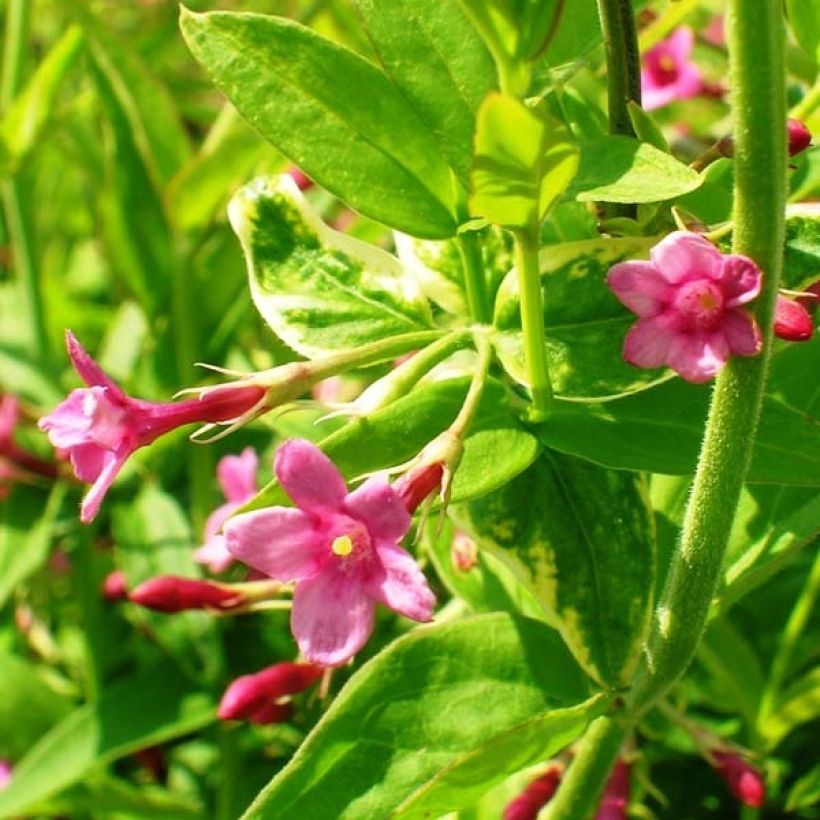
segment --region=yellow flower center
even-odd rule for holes
[[[353,550],[353,541],[349,535],[341,535],[334,539],[331,545],[331,549],[333,553],[341,557],[349,556]]]
[[[667,55],[662,55],[659,60],[659,65],[662,71],[666,73],[672,73],[676,70],[676,65],[674,60],[671,56]]]

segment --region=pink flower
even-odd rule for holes
[[[171,403],[152,403],[127,396],[87,353],[71,332],[66,332],[67,349],[73,365],[88,387],[73,390],[65,400],[39,422],[54,447],[68,451],[76,476],[93,485],[82,502],[80,518],[84,524],[93,520],[109,487],[127,459],[136,449],[181,426],[193,423],[218,423],[239,417],[253,408],[263,400],[266,390],[258,386],[229,385],[205,391],[199,398]]]
[[[659,108],[673,101],[690,98],[699,94],[703,88],[703,80],[700,70],[690,59],[694,42],[694,32],[688,27],[682,26],[677,29],[665,40],[659,43],[643,55],[641,77],[642,106],[648,111]]]
[[[256,494],[258,487],[256,479],[258,458],[252,447],[246,447],[239,456],[229,455],[222,458],[217,465],[217,478],[227,501],[211,513],[205,524],[205,543],[195,551],[195,559],[198,563],[207,565],[212,572],[217,573],[223,572],[234,562],[234,558],[228,550],[221,530],[223,525],[236,510]]]
[[[0,789],[4,788],[8,785],[12,778],[13,770],[13,766],[8,760],[0,759]]]
[[[711,755],[715,769],[727,784],[730,790],[737,800],[750,807],[761,807],[765,801],[765,784],[759,771],[736,753],[731,751],[711,751]]]
[[[305,659],[324,666],[337,666],[346,662],[364,645],[373,629],[375,603],[380,602],[408,617],[420,621],[430,621],[435,599],[414,559],[397,544],[408,530],[412,519],[395,490],[383,477],[373,476],[353,492],[348,492],[345,481],[331,461],[311,442],[296,439],[285,442],[276,453],[274,468],[277,479],[298,508],[272,507],[237,515],[223,526],[229,551],[237,558],[266,575],[284,582],[295,581],[291,628]]]
[[[630,261],[617,264],[608,272],[607,283],[621,302],[638,315],[639,320],[627,333],[623,351],[625,360],[638,367],[651,368],[668,365],[688,381],[698,384],[710,380],[723,366],[730,355],[751,356],[759,352],[762,344],[760,332],[755,320],[741,306],[755,298],[760,290],[762,274],[752,260],[738,255],[723,255],[704,238],[689,232],[673,232],[651,250],[651,261]]]
[[[241,720],[246,719],[259,724],[281,722],[289,717],[289,705],[285,699],[308,688],[323,675],[323,669],[313,664],[284,662],[273,665],[254,674],[242,676],[234,680],[225,691],[218,708],[218,717],[223,720]]]

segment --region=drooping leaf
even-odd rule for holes
[[[820,667],[815,667],[798,678],[779,694],[769,711],[764,715],[756,730],[764,740],[768,750],[773,750],[785,739],[788,734],[798,727],[816,720],[820,715]]]
[[[387,76],[407,96],[416,112],[432,133],[443,154],[466,186],[472,151],[475,113],[484,97],[498,86],[493,61],[476,30],[464,14],[458,0],[356,0],[356,5]]]
[[[453,763],[480,749],[493,739],[521,725],[557,710],[579,709],[574,727],[579,732],[595,707],[586,680],[554,631],[540,623],[496,613],[416,630],[392,644],[355,674],[290,762],[259,795],[244,816],[248,820],[292,817],[295,811],[314,820],[351,820],[363,817],[388,817],[406,799]],[[538,735],[533,740],[549,750],[550,737]]]
[[[820,764],[817,764],[795,782],[786,799],[785,806],[785,812],[796,812],[801,809],[809,808],[820,802]]]
[[[655,550],[653,529],[641,479],[637,475],[603,469],[587,461],[545,451],[529,469],[494,493],[453,510],[456,523],[506,564],[529,587],[559,629],[576,658],[590,675],[612,687],[624,684],[638,659],[651,612],[655,578]]]
[[[217,13],[195,14],[183,8],[181,29],[193,54],[246,119],[279,150],[320,184],[360,212],[389,226],[423,238],[446,238],[454,234],[451,173],[433,137],[399,90],[372,63],[289,20],[252,14]]]
[[[539,223],[566,189],[578,169],[578,152],[568,131],[561,122],[544,111],[531,109],[512,97],[494,92],[486,98],[479,110],[475,143],[475,156],[470,174],[471,194],[469,201],[471,215],[485,218],[494,223],[510,229],[521,229]]]
[[[418,387],[406,396],[365,418],[357,419],[321,441],[319,445],[348,480],[409,462],[433,439],[453,422],[464,401],[469,385],[468,378],[454,378]],[[504,389],[497,381],[489,381],[465,441],[464,453],[453,483],[452,496],[454,501],[477,497],[494,489],[527,468],[538,453],[538,440],[512,416]],[[243,507],[244,511],[272,505],[289,505],[290,501],[275,480]]]
[[[52,115],[58,92],[65,78],[75,63],[82,50],[83,38],[79,28],[73,25],[62,36],[40,63],[25,87],[11,103],[0,121],[0,166],[0,171],[13,172],[35,146]]]
[[[291,347],[306,356],[318,356],[330,351],[352,349],[363,344],[392,336],[431,328],[432,322],[428,305],[413,279],[395,257],[377,247],[329,228],[310,208],[289,176],[283,176],[276,180],[260,179],[242,189],[232,200],[229,209],[231,222],[241,241],[246,258],[251,291],[256,307],[277,335]]]
[[[209,696],[202,693],[170,666],[158,666],[143,671],[106,687],[98,702],[84,705],[72,712],[44,736],[15,767],[13,780],[0,793],[0,817],[14,817],[26,813],[28,808],[82,779],[89,771],[139,749],[166,741],[199,729],[215,719],[215,706]]]
[[[580,163],[577,174],[570,184],[568,194],[582,201],[597,201],[627,203],[647,203],[673,199],[696,189],[702,182],[701,176],[684,164],[653,146],[628,137],[611,135],[580,144]]]
[[[547,246],[540,251],[539,260],[541,270],[545,328],[551,378],[556,395],[574,399],[612,396],[642,389],[664,377],[661,370],[638,370],[624,362],[621,355],[624,335],[636,319],[614,296],[605,283],[606,273],[612,265],[625,259],[645,257],[655,240],[651,238],[635,237],[616,239],[600,239]],[[497,293],[494,322],[499,331],[494,340],[497,353],[507,372],[518,382],[526,385],[528,380],[521,329],[517,272],[513,271],[505,279]]]
[[[786,0],[786,8],[789,25],[797,41],[803,49],[814,61],[816,65],[820,65],[820,0]]]

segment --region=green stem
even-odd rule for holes
[[[595,809],[625,740],[631,728],[628,721],[604,716],[594,720],[585,734],[554,798],[549,804],[545,817],[549,820],[585,820]]]
[[[533,401],[532,421],[542,421],[549,415],[552,401],[552,387],[549,372],[545,334],[539,260],[538,229],[535,225],[529,229],[515,231],[515,261],[518,277],[520,300],[520,310],[524,343],[526,364]]]
[[[788,675],[796,647],[812,614],[817,599],[820,594],[820,552],[816,556],[809,576],[802,592],[791,612],[781,636],[768,679],[760,704],[758,725],[762,724],[772,712],[776,700]]]
[[[719,375],[713,395],[702,448],[680,538],[651,631],[646,655],[627,700],[628,714],[633,722],[684,673],[694,656],[720,576],[726,548],[759,419],[771,346],[773,311],[782,262],[786,192],[785,75],[783,60],[784,33],[781,0],[734,0],[730,3],[727,25],[736,128],[734,252],[750,256],[764,272],[764,288],[755,308],[763,333],[763,352],[755,358],[733,358]],[[583,820],[593,813],[606,773],[617,755],[617,746],[627,733],[623,725],[597,723],[588,731],[548,816],[554,820]]]
[[[77,541],[71,557],[74,570],[72,574],[77,599],[81,608],[82,632],[84,641],[83,654],[85,665],[85,693],[87,701],[94,702],[99,698],[103,679],[100,667],[104,652],[104,636],[101,628],[102,622],[101,599],[99,589],[99,582],[94,573],[93,548],[92,532],[87,528],[79,528],[77,532]]]
[[[486,383],[489,370],[493,357],[493,350],[490,338],[484,333],[476,334],[476,345],[478,352],[478,362],[464,402],[456,418],[450,427],[448,431],[463,440],[475,415]]]
[[[635,136],[628,108],[629,101],[641,102],[640,71],[640,56],[634,16],[630,0],[598,0],[599,16],[604,37],[607,67],[608,103],[610,133],[631,136]]]
[[[31,324],[32,337],[29,342],[32,355],[38,362],[46,362],[48,355],[49,347],[46,329],[37,261],[34,251],[33,227],[23,194],[23,190],[16,179],[10,179],[2,185],[3,208],[8,229],[14,266]],[[28,0],[9,0],[7,8],[4,49],[0,82],[0,112],[6,111],[16,95],[21,83],[32,1]]]
[[[790,116],[801,121],[808,119],[820,106],[820,79],[812,87],[801,101],[794,106],[790,112]]]
[[[686,671],[700,639],[717,585],[728,539],[748,465],[759,418],[771,347],[773,310],[781,270],[786,192],[785,84],[782,7],[778,0],[733,0],[727,18],[731,78],[736,116],[734,252],[751,257],[764,272],[764,286],[755,307],[763,333],[763,352],[757,357],[731,359],[718,377],[712,399],[705,436],[679,542],[649,640],[646,662],[629,697],[634,708],[642,712]]]
[[[471,317],[474,321],[484,324],[490,321],[490,307],[487,293],[486,280],[481,251],[476,234],[472,230],[459,235],[457,241],[459,252],[461,257],[467,293],[468,305]]]

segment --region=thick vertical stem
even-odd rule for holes
[[[480,246],[474,232],[467,232],[460,235],[457,240],[463,268],[469,309],[471,317],[474,321],[484,324],[489,322],[491,318],[486,284],[486,280]]]
[[[742,484],[745,478],[760,412],[772,337],[772,318],[782,262],[786,192],[786,120],[782,6],[778,0],[733,0],[729,7],[727,26],[736,127],[734,251],[751,257],[764,272],[764,286],[755,306],[764,337],[763,352],[757,357],[732,359],[717,379],[698,466],[685,516],[680,540],[656,616],[645,665],[631,696],[631,704],[641,711],[679,677],[689,665],[702,632],[717,583]]]
[[[610,133],[631,136],[635,136],[628,110],[629,100],[641,103],[640,70],[640,57],[634,16],[631,0],[598,0],[599,17],[603,31],[607,65],[608,103]]]
[[[529,229],[517,231],[515,235],[515,261],[519,285],[520,311],[524,341],[526,364],[533,401],[532,421],[540,421],[546,419],[551,408],[552,398],[552,387],[549,373],[544,323],[538,248],[538,230],[537,225]]]

